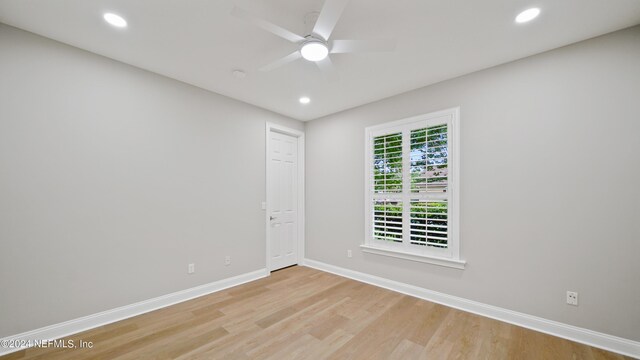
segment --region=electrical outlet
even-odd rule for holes
[[[347,250],[347,256],[348,258],[352,258],[352,250]]]
[[[566,296],[566,300],[567,304],[571,305],[578,306],[578,294],[577,292],[567,291]]]
[[[227,266],[231,264],[231,256],[227,255],[226,257],[225,255],[225,261],[224,259],[225,265],[226,266]]]
[[[262,210],[266,210],[266,202],[261,202],[261,208]]]
[[[191,263],[192,264],[188,264],[188,274],[193,274],[195,271],[195,264]]]

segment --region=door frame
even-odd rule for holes
[[[265,152],[265,173],[266,179],[265,183],[266,199],[265,219],[266,241],[266,268],[268,272],[272,272],[271,263],[271,255],[270,222],[269,215],[271,211],[271,201],[269,192],[270,178],[270,171],[269,151],[271,143],[270,138],[271,132],[292,136],[297,138],[297,186],[298,191],[297,198],[298,211],[297,222],[297,233],[298,237],[297,250],[297,263],[299,266],[303,262],[305,250],[304,243],[305,245],[305,186],[305,168],[304,164],[305,156],[305,135],[303,131],[272,123],[266,121],[265,134],[266,141]]]

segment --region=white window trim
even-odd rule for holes
[[[465,269],[466,261],[462,260],[458,260],[451,258],[445,258],[433,256],[422,255],[396,250],[388,250],[390,249],[365,244],[360,246],[363,252],[408,260],[413,261],[437,265],[459,269]]]
[[[459,107],[457,107],[369,127],[365,128],[365,174],[364,179],[365,207],[365,236],[364,243],[360,246],[363,252],[432,264],[460,269],[464,269],[467,261],[460,259],[459,216],[459,193],[460,189],[459,172],[460,166],[459,135],[460,131],[459,118]],[[384,245],[377,243],[371,238],[372,228],[372,219],[371,206],[372,194],[370,185],[372,166],[372,140],[374,136],[378,136],[388,130],[422,121],[426,122],[445,117],[450,117],[451,125],[449,132],[449,157],[452,164],[449,168],[448,178],[449,194],[449,223],[450,227],[448,253],[442,256],[418,251],[414,252],[408,251],[404,246],[400,248],[392,244]]]

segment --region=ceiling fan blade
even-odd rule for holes
[[[336,40],[332,41],[332,45],[330,53],[344,53],[367,52],[387,52],[395,50],[396,46],[395,40],[389,39],[381,39],[377,40]]]
[[[261,71],[267,72],[291,62],[301,58],[301,54],[300,51],[296,51],[292,53],[269,64],[264,66],[259,69]]]
[[[298,35],[290,31],[254,15],[241,8],[235,7],[231,11],[231,15],[244,20],[254,25],[274,34],[291,42],[296,43],[304,41],[304,37]]]
[[[325,2],[319,16],[313,29],[313,33],[314,33],[322,37],[323,39],[328,40],[334,28],[349,0],[325,0]]]
[[[316,62],[317,65],[322,72],[326,79],[330,82],[337,82],[339,79],[338,75],[332,62],[329,57],[326,57],[326,58],[320,61]]]

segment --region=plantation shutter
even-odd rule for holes
[[[378,240],[389,241],[400,243],[403,241],[403,206],[401,201],[387,200],[374,200],[374,238]]]
[[[410,243],[413,245],[428,246],[432,246],[440,248],[446,248],[448,244],[448,207],[446,201],[433,201],[413,200],[411,203],[411,226],[410,224],[411,239]]]
[[[448,124],[440,124],[439,125],[411,130],[410,134],[411,140],[410,154],[411,178],[411,190],[412,196],[410,210],[410,244],[414,245],[444,248],[448,247],[448,204],[446,199],[434,199],[427,194],[446,193],[448,184]],[[424,195],[416,198],[416,194]]]
[[[373,138],[373,191],[376,195],[373,200],[373,237],[377,240],[388,241],[395,243],[403,243],[403,203],[397,194],[401,194],[403,189],[403,156],[402,133],[394,133]]]
[[[411,190],[413,193],[430,192],[446,192],[448,183],[448,128],[447,124],[411,130]]]
[[[379,194],[390,193],[398,193],[402,192],[403,183],[402,178],[403,160],[402,137],[401,132],[387,135],[375,137],[373,141],[374,143],[373,169],[374,181],[374,192]]]
[[[450,118],[439,118],[433,121],[423,120],[388,128],[370,136],[370,188],[369,192],[370,216],[370,239],[376,244],[387,247],[402,248],[409,252],[430,253],[446,256],[450,243],[449,144]]]

